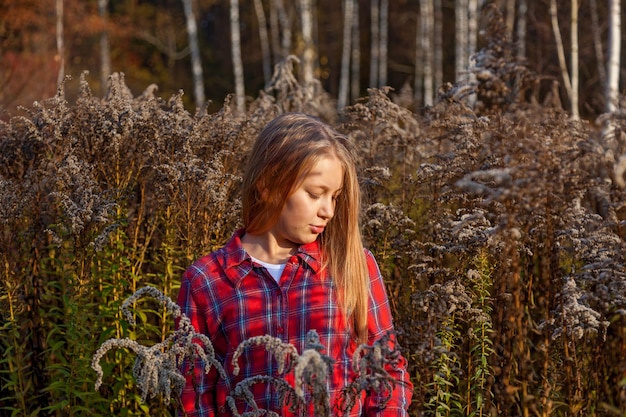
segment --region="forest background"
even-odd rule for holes
[[[399,340],[415,385],[412,416],[626,416],[626,191],[626,126],[620,91],[621,6],[619,2],[473,2],[359,2],[359,66],[353,66],[355,48],[343,48],[357,26],[334,5],[323,1],[228,3],[166,1],[38,2],[2,1],[2,72],[0,136],[0,411],[11,416],[120,415],[173,415],[176,405],[176,376],[169,355],[153,355],[148,346],[171,342],[173,318],[161,303],[142,299],[130,303],[134,326],[120,312],[125,300],[145,285],[155,287],[168,296],[175,296],[183,270],[198,257],[222,245],[240,223],[239,185],[246,154],[260,129],[280,111],[302,111],[322,117],[357,143],[363,191],[363,233],[385,276]],[[272,57],[269,75],[264,64],[257,12],[265,9],[270,40],[273,9],[292,48]],[[145,346],[109,350],[95,363],[102,365],[103,385],[97,390],[93,356],[110,339],[130,339]],[[201,76],[194,69],[188,16],[196,16]],[[229,42],[239,10],[240,66]],[[209,107],[195,101],[202,92],[214,102]],[[109,49],[111,65],[107,71],[101,53]],[[372,49],[373,31],[384,41]]]
[[[472,54],[484,46],[479,11],[485,1],[471,0],[336,0],[234,0],[230,1],[200,0],[1,0],[0,5],[0,109],[5,111],[53,95],[59,82],[66,74],[78,78],[83,71],[89,71],[88,81],[99,95],[106,93],[107,77],[114,72],[124,72],[127,85],[136,94],[154,82],[165,97],[184,89],[183,100],[187,109],[202,108],[209,99],[208,111],[218,110],[225,96],[235,92],[239,106],[254,97],[268,84],[275,64],[292,54],[301,58],[298,74],[307,81],[318,79],[340,108],[365,94],[368,87],[391,86],[397,93],[408,86],[416,107],[432,104],[437,88],[447,82],[455,83],[466,77]],[[610,53],[616,54],[613,65],[625,54],[608,47],[617,40],[608,35],[615,19],[625,12],[619,1],[498,0],[486,2],[496,4],[503,14],[508,38],[513,41],[516,55],[526,60],[528,67],[541,76],[535,91],[538,100],[558,100],[576,117],[592,118],[606,111],[605,94]],[[78,81],[66,85],[67,96],[76,97]],[[625,34],[615,28],[621,41]]]

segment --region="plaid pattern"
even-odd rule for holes
[[[243,341],[253,336],[270,335],[294,345],[300,353],[304,350],[306,332],[312,329],[316,330],[325,349],[323,353],[333,358],[334,362],[328,384],[331,406],[336,406],[342,388],[349,384],[354,376],[351,366],[352,355],[357,346],[349,331],[337,305],[336,290],[325,270],[320,272],[319,247],[316,242],[299,247],[297,254],[290,258],[278,284],[263,267],[253,262],[243,248],[240,239],[244,231],[239,229],[223,248],[198,260],[184,273],[178,298],[178,303],[198,332],[206,334],[214,344],[216,356],[224,366],[228,379],[220,378],[214,368],[207,374],[202,373],[202,366],[195,366],[193,372],[189,374],[189,362],[182,365],[182,372],[187,375],[187,383],[180,398],[186,415],[198,417],[232,415],[225,399],[241,379],[257,375],[279,376],[277,360],[261,346],[247,347],[239,361],[241,369],[238,376],[233,375],[232,359],[236,348]],[[413,387],[406,371],[406,360],[401,357],[397,369],[388,371],[399,381],[385,410],[377,406],[382,399],[363,394],[351,412],[351,416],[367,415],[404,416],[411,400]],[[392,320],[385,288],[379,269],[371,252],[366,251],[371,281],[369,313],[369,344],[393,329]],[[272,384],[259,383],[252,386],[255,400],[260,408],[277,412],[281,416],[294,415],[287,409],[282,407]],[[252,410],[242,402],[238,402],[239,413]],[[285,379],[293,385],[292,372]]]

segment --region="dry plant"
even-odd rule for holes
[[[142,393],[141,397],[144,402],[148,396],[154,397],[161,394],[168,405],[173,391],[175,395],[179,395],[185,384],[185,378],[179,369],[185,359],[195,363],[198,358],[204,363],[204,372],[208,373],[211,367],[215,367],[220,375],[224,375],[224,371],[220,362],[216,359],[212,344],[206,335],[196,333],[188,317],[181,313],[180,307],[156,288],[148,286],[138,290],[122,304],[123,314],[131,325],[136,325],[135,320],[129,309],[130,305],[146,295],[160,302],[175,318],[179,319],[178,328],[163,341],[148,347],[144,346],[129,338],[120,339],[116,338],[106,340],[94,354],[91,366],[97,374],[95,389],[99,389],[102,383],[103,371],[100,362],[102,357],[112,348],[124,348],[133,351],[137,356],[133,369],[133,374]]]
[[[435,104],[413,112],[390,99],[390,89],[375,89],[338,115],[324,91],[299,84],[292,71],[297,62],[290,58],[278,66],[273,80],[243,115],[234,115],[229,96],[216,114],[190,114],[182,107],[182,92],[166,100],[158,97],[156,85],[134,97],[125,85],[123,74],[112,74],[106,97],[94,97],[83,74],[75,103],[66,101],[63,84],[56,95],[19,112],[0,124],[0,347],[6,354],[0,361],[0,409],[13,414],[70,415],[150,414],[135,388],[130,355],[114,350],[99,393],[92,390],[96,377],[90,366],[92,353],[108,339],[166,342],[172,330],[166,307],[134,311],[143,326],[129,327],[119,311],[126,295],[148,285],[160,288],[166,297],[176,292],[182,270],[194,259],[222,245],[239,223],[238,183],[248,148],[262,127],[280,112],[302,109],[334,124],[357,144],[364,199],[362,225],[366,244],[378,258],[386,283],[397,333],[416,389],[410,415],[489,415],[622,416],[626,405],[626,264],[626,190],[623,186],[626,148],[626,120],[623,109],[594,121],[574,121],[559,107],[545,105],[540,95],[541,76],[530,72],[516,59],[504,34],[501,16],[487,2],[483,44],[471,69],[476,82],[440,86]],[[162,400],[148,396],[151,413],[167,415],[173,412]],[[601,126],[610,119],[614,129],[610,138],[603,136]],[[156,353],[133,346],[146,357]],[[312,352],[312,363],[321,364]]]
[[[407,352],[416,382],[415,412],[430,415],[553,415],[604,412],[607,416],[624,407],[626,380],[622,377],[626,364],[621,354],[624,341],[624,273],[625,233],[624,189],[619,186],[619,164],[610,156],[624,153],[623,126],[617,125],[616,143],[604,142],[596,128],[585,122],[574,122],[559,108],[540,106],[531,94],[538,78],[516,61],[506,40],[501,37],[502,18],[488,6],[487,44],[476,56],[476,83],[442,86],[437,102],[418,115],[403,112],[397,125],[419,126],[410,137],[414,160],[403,156],[404,140],[389,129],[376,129],[373,116],[363,117],[361,108],[350,109],[343,115],[350,136],[362,139],[366,197],[363,222],[365,238],[383,263],[400,342]],[[399,113],[392,104],[378,99],[382,106],[380,123],[395,119]],[[372,143],[385,147],[372,153]],[[475,106],[467,99],[475,94]]]
[[[149,397],[162,396],[167,405],[173,397],[178,398],[185,384],[185,377],[180,370],[184,361],[194,364],[203,363],[203,372],[208,373],[213,366],[222,378],[226,378],[224,367],[216,357],[212,343],[206,335],[197,333],[191,324],[188,317],[180,311],[180,307],[155,287],[147,286],[138,290],[124,301],[121,307],[124,316],[131,325],[137,324],[129,307],[145,296],[153,298],[166,308],[178,321],[178,327],[164,341],[145,346],[129,338],[112,338],[104,341],[92,358],[91,366],[96,373],[95,390],[100,389],[104,374],[100,361],[113,348],[130,350],[137,354],[132,372],[144,402]],[[298,416],[308,416],[325,417],[333,415],[326,383],[334,360],[324,354],[317,332],[313,329],[306,334],[304,351],[300,355],[294,346],[270,335],[254,337],[243,342],[238,346],[232,359],[233,373],[239,375],[239,360],[245,349],[251,346],[262,346],[273,355],[278,365],[278,376],[260,375],[244,379],[237,384],[226,399],[233,416],[279,416],[275,412],[259,408],[250,387],[256,384],[273,384],[277,389],[279,403],[289,407]],[[384,397],[381,404],[383,408],[390,396],[396,381],[387,371],[387,367],[397,367],[401,354],[391,342],[390,335],[386,335],[371,346],[365,344],[358,347],[353,356],[353,369],[356,379],[342,392],[340,416],[347,416],[362,392],[378,393]],[[240,414],[236,399],[240,399],[253,410]],[[285,378],[289,371],[293,373],[294,386],[290,385]]]

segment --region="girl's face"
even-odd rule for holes
[[[315,241],[333,217],[336,203],[336,199],[342,188],[344,172],[341,162],[334,155],[323,158],[317,162],[296,190],[286,200],[278,220],[269,231],[280,245],[284,247],[294,247]]]

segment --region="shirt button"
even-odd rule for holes
[[[283,333],[284,329],[283,327],[279,325],[277,329],[278,333],[281,334]]]

